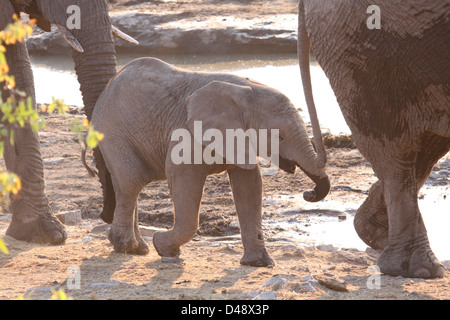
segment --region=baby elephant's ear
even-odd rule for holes
[[[203,144],[206,148],[212,141],[204,141],[202,138],[205,132],[210,129],[209,133],[220,133],[222,137],[223,151],[223,158],[227,157],[226,140],[227,130],[232,130],[241,129],[246,132],[244,117],[244,112],[249,106],[254,91],[248,86],[243,86],[225,82],[213,81],[191,94],[186,100],[187,114],[187,126],[197,143]],[[228,159],[239,166],[246,169],[252,169],[257,165],[253,164],[249,164],[247,160],[243,163],[237,159],[238,151],[234,143],[233,159]],[[246,159],[248,159],[249,148],[253,147],[247,144],[245,149]],[[201,123],[202,130],[201,135],[194,131],[194,124],[198,131]],[[229,149],[231,144],[228,144]]]

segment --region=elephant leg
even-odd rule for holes
[[[436,258],[430,247],[425,226],[418,205],[418,186],[423,184],[423,177],[417,179],[416,174],[418,161],[424,157],[419,154],[412,152],[405,156],[398,156],[387,162],[391,164],[389,168],[384,168],[387,174],[381,175],[381,179],[383,186],[383,192],[388,214],[389,226],[389,244],[383,251],[378,260],[378,264],[381,272],[394,276],[429,278],[443,277],[444,273],[444,269],[442,265]],[[390,154],[386,151],[385,155]],[[421,172],[425,172],[422,168]]]
[[[384,249],[389,244],[389,237],[388,216],[383,194],[383,190],[381,181],[378,181],[370,188],[368,196],[356,213],[354,220],[354,226],[358,235],[367,245],[376,250]]]
[[[179,165],[171,168],[170,172],[167,176],[169,184],[169,188],[173,199],[175,215],[175,219],[173,228],[167,231],[155,233],[153,239],[154,246],[159,255],[165,257],[178,257],[180,254],[180,246],[191,240],[198,230],[199,216],[199,210],[205,181],[207,176],[207,172],[204,166],[196,165]]]
[[[355,229],[359,236],[367,245],[376,250],[385,248],[389,242],[389,227],[387,210],[384,198],[382,185],[381,181],[377,181],[371,188],[368,197],[357,211],[355,216],[354,223]],[[415,175],[418,191],[423,186],[430,174],[433,167],[439,159],[447,153],[450,147],[450,139],[429,134],[422,139],[422,151],[418,153],[415,166]]]
[[[11,208],[13,217],[6,234],[18,240],[55,244],[63,243],[67,239],[67,234],[63,226],[52,213],[45,193],[44,168],[40,150],[39,137],[27,126],[23,128],[14,128],[14,146],[10,143],[9,139],[5,139],[5,149],[4,158],[7,169],[17,174],[21,178],[22,188],[17,197],[11,195]],[[35,101],[34,83],[30,62],[25,44],[20,43],[7,47],[6,57],[10,68],[10,74],[14,76],[19,90],[23,91]],[[3,98],[7,98],[11,92],[3,91]]]
[[[115,159],[116,161],[107,162],[108,169],[110,170],[116,201],[113,219],[108,237],[116,252],[134,254],[148,254],[148,247],[140,234],[138,227],[137,205],[138,195],[147,183],[144,166],[140,161],[131,148],[130,149],[120,148],[122,146],[129,146],[123,141],[117,138],[112,144],[110,140],[108,145],[103,146],[102,152],[104,152],[105,160]],[[117,154],[121,155],[121,161],[117,161]],[[120,151],[116,149],[118,145]]]
[[[11,194],[11,208],[13,216],[11,223],[6,232],[6,234],[18,240],[41,243],[59,244],[65,241],[67,234],[63,226],[51,212],[45,192],[43,165],[39,149],[39,143],[37,135],[29,128],[15,128],[15,142],[14,146],[9,143],[9,141],[5,141],[5,163],[8,170],[16,173],[21,179],[22,188],[17,197]]]
[[[241,236],[244,249],[244,254],[240,261],[241,265],[260,266],[271,266],[275,264],[267,252],[264,244],[262,226],[262,181],[258,165],[255,169],[248,170],[240,168],[235,168],[228,171],[231,186],[241,231]]]
[[[134,213],[134,230],[136,239],[138,242],[138,246],[136,250],[136,254],[144,255],[146,254],[150,251],[146,242],[143,238],[140,232],[139,227],[139,223],[138,206],[136,202],[136,205]]]
[[[121,186],[117,186],[116,197],[117,201],[114,213],[114,218],[109,232],[108,237],[116,252],[132,254],[148,254],[148,248],[140,235],[136,236],[136,232],[140,232],[137,228],[136,214],[137,200],[138,195],[141,189],[135,189],[128,191],[124,191],[127,189]]]

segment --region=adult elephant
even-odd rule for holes
[[[108,82],[116,73],[116,63],[114,42],[112,32],[127,38],[111,25],[106,0],[0,0],[0,30],[4,29],[8,23],[12,22],[13,14],[23,12],[29,14],[31,18],[37,19],[37,26],[46,31],[50,31],[52,23],[56,25],[73,49],[73,58],[84,102],[86,115],[89,120],[97,99]],[[45,189],[43,164],[40,152],[38,136],[29,128],[16,129],[14,146],[6,144],[4,157],[7,169],[18,174],[21,179],[22,187],[18,197],[12,197],[11,206],[13,217],[6,234],[20,240],[58,244],[64,242],[67,237],[65,229],[54,216],[51,211]],[[35,99],[35,93],[32,70],[26,46],[23,42],[7,47],[6,56],[10,69],[10,74],[15,76],[17,88]],[[103,170],[104,166],[101,155],[97,149],[94,154],[103,184],[108,185],[108,173]],[[74,28],[70,30],[66,25],[72,14],[79,14],[80,24],[78,29]],[[3,90],[2,94],[5,99],[11,93]]]
[[[392,0],[356,1],[350,0],[328,1],[301,0],[299,6],[299,57],[307,104],[313,107],[309,69],[309,52],[310,46],[330,82],[347,123],[361,152],[372,165],[375,173],[379,180],[371,189],[368,197],[358,211],[355,218],[355,226],[359,235],[367,244],[376,249],[384,249],[378,260],[378,266],[383,273],[395,276],[430,278],[443,277],[444,269],[431,250],[426,231],[418,206],[418,192],[428,177],[435,163],[450,150],[450,95],[448,71],[450,67],[449,53],[450,49],[450,5],[448,1],[434,0]]]

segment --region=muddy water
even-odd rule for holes
[[[163,60],[180,67],[197,71],[228,72],[242,76],[248,77],[278,89],[291,99],[305,121],[309,121],[302,90],[298,64],[296,57],[291,55],[280,56],[266,55],[261,56],[247,55],[231,56],[191,56],[187,57],[171,56],[157,57]],[[337,247],[351,247],[363,250],[367,247],[358,237],[353,227],[353,217],[360,203],[349,203],[345,204],[323,200],[313,209],[330,213],[328,208],[333,208],[334,214],[326,214],[309,217],[306,222],[302,219],[296,221],[295,217],[288,214],[285,222],[280,225],[286,236],[297,238],[303,242],[331,244]],[[32,61],[36,85],[37,103],[48,103],[52,101],[52,97],[63,99],[70,105],[83,105],[78,83],[73,68],[73,63],[69,56],[60,57],[41,57],[33,56]],[[450,185],[433,186],[429,183],[421,191],[423,196],[419,203],[428,232],[432,248],[439,259],[444,260],[450,260],[450,231]],[[322,126],[330,129],[332,133],[350,133],[340,111],[333,92],[325,75],[319,66],[312,64],[311,73],[315,99],[319,118]],[[122,55],[118,57],[119,69],[137,56]],[[275,201],[297,201],[292,199],[286,200],[278,199],[264,199],[268,202]]]
[[[283,230],[279,234],[280,237],[296,238],[300,242],[313,245],[330,244],[337,248],[355,248],[360,250],[364,250],[368,247],[358,236],[353,226],[354,215],[360,204],[354,202],[344,203],[325,199],[319,203],[312,205],[308,205],[304,219],[300,210],[285,211],[286,219],[283,223],[276,224]],[[421,196],[419,200],[419,205],[428,234],[431,247],[438,259],[442,261],[446,260],[450,260],[450,233],[448,232],[450,225],[450,185],[442,186],[425,185],[421,190]],[[304,206],[305,202],[301,199],[286,199],[278,198],[276,199],[265,199],[265,203],[277,203],[296,208]],[[310,215],[312,211],[316,211],[314,215]],[[264,222],[269,226],[272,222]],[[296,205],[296,201],[301,205]]]

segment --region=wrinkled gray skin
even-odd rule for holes
[[[137,198],[144,186],[155,180],[167,179],[174,203],[175,221],[173,228],[165,232],[156,233],[153,238],[155,248],[160,256],[177,257],[180,253],[180,246],[189,241],[197,231],[200,205],[204,185],[207,175],[228,171],[241,230],[244,252],[241,263],[246,265],[265,266],[274,264],[265,249],[261,222],[262,186],[259,165],[243,164],[173,164],[171,154],[172,150],[180,141],[171,141],[172,134],[175,129],[186,128],[194,135],[193,128],[194,121],[202,121],[203,131],[214,128],[220,130],[225,138],[225,129],[279,129],[280,141],[280,168],[292,174],[299,165],[316,184],[315,190],[305,192],[304,196],[307,201],[319,201],[329,193],[330,185],[325,171],[316,165],[316,154],[308,137],[302,120],[289,100],[281,93],[264,85],[234,75],[191,72],[171,66],[160,60],[152,58],[142,58],[130,62],[108,85],[100,97],[93,114],[92,121],[93,126],[105,135],[99,146],[111,175],[115,192],[116,203],[115,210],[105,213],[101,218],[112,223],[109,238],[117,252],[147,254],[148,248],[137,229]],[[192,160],[194,150],[192,145]]]
[[[37,19],[38,26],[49,32],[51,24],[58,24],[65,26],[68,18],[67,9],[69,5],[77,5],[81,10],[81,29],[70,31],[84,49],[84,54],[73,50],[73,58],[84,101],[86,114],[89,120],[98,97],[108,82],[116,73],[115,51],[106,1],[100,0],[0,0],[0,30],[4,29],[12,20],[13,12],[24,12],[30,14],[31,18]],[[33,133],[29,127],[15,131],[15,145],[11,146],[7,138],[4,157],[7,169],[18,174],[22,182],[22,189],[17,197],[12,197],[11,206],[13,217],[6,234],[20,240],[57,244],[64,242],[67,236],[65,229],[54,216],[51,211],[45,191],[43,164],[40,152],[38,136]],[[27,50],[25,44],[21,43],[7,47],[6,57],[10,68],[10,74],[15,76],[17,88],[25,92],[34,99],[35,93],[33,75]],[[105,172],[102,167],[102,160],[101,155],[97,149],[95,155],[101,178],[105,181]],[[2,94],[5,99],[10,93],[3,90]]]
[[[299,57],[308,105],[313,105],[309,75],[309,45],[329,79],[342,111],[360,151],[371,164],[379,181],[373,185],[367,198],[356,214],[355,221],[356,230],[361,238],[374,249],[384,249],[378,261],[378,265],[383,273],[396,276],[428,278],[443,277],[444,269],[431,250],[426,231],[418,206],[418,192],[425,182],[436,162],[450,150],[450,95],[448,71],[450,67],[448,56],[450,49],[450,5],[448,1],[420,0],[356,1],[352,0],[324,1],[302,0],[299,6]],[[381,29],[368,29],[366,22],[370,15],[366,12],[369,5],[378,5],[381,12]]]

